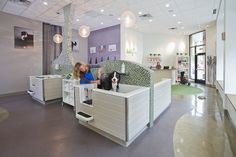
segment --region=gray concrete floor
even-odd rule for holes
[[[81,157],[146,157],[174,157],[173,136],[176,123],[179,118],[186,113],[191,112],[196,107],[193,102],[202,100],[197,99],[196,96],[173,96],[171,105],[155,122],[154,126],[143,133],[127,148],[121,146],[90,130],[83,126],[78,124],[72,107],[65,105],[61,108],[61,103],[56,103],[45,106],[43,106],[33,100],[28,95],[24,95],[11,96],[3,98],[0,98],[0,107],[5,108],[9,113],[9,117],[0,123],[0,157]],[[201,86],[205,92],[199,95],[204,95],[208,98],[204,108],[205,113],[208,114],[209,109],[213,106],[217,106],[217,95],[215,89]],[[232,138],[235,137],[233,133]]]

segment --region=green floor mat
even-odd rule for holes
[[[172,85],[171,90],[172,90],[172,94],[177,95],[192,95],[199,94],[203,92],[202,89],[195,87],[184,85]]]

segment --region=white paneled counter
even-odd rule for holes
[[[163,80],[163,78],[166,78],[171,79],[171,84],[175,84],[176,78],[176,70],[174,69],[155,69],[153,73],[153,78],[154,82],[159,82]]]
[[[60,75],[41,75],[39,76],[30,76],[30,89],[28,92],[32,97],[34,99],[38,101],[43,104],[47,104],[45,103],[56,99],[62,98],[62,81],[63,77]]]
[[[89,84],[90,85],[85,85],[75,86],[76,106],[76,117],[79,119],[80,123],[118,143],[124,146],[128,146],[137,136],[143,132],[149,122],[149,96],[150,88],[130,85],[121,84],[118,92],[102,90],[103,89],[93,89],[93,85]],[[92,103],[89,105],[85,104],[86,99],[92,99]],[[78,113],[84,113],[88,115],[87,117],[81,119],[81,114]],[[88,92],[89,90],[89,94],[83,94]],[[86,118],[90,120],[86,121]]]

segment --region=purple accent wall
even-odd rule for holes
[[[94,31],[91,32],[89,37],[88,38],[88,63],[93,64],[95,64],[95,60],[97,59],[97,63],[100,63],[102,59],[104,61],[108,59],[109,56],[109,60],[119,60],[120,58],[120,25],[116,25],[114,26],[109,27]],[[108,52],[108,45],[112,45],[110,44],[116,44],[116,51],[112,52]],[[99,52],[99,46],[102,46],[100,45],[105,45],[106,47],[104,51],[105,52]],[[96,53],[90,53],[90,47],[96,47]]]

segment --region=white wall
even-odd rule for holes
[[[160,64],[170,66],[175,66],[176,62],[176,53],[179,52],[184,52],[188,53],[188,36],[180,35],[157,34],[148,34],[140,32],[134,29],[129,29],[122,27],[121,28],[121,59],[126,60],[137,62],[145,65],[148,66],[147,56],[151,53],[161,53],[162,63]],[[126,53],[127,49],[131,49],[129,48],[133,49],[134,47],[134,53],[133,55],[129,54]],[[185,46],[185,50],[180,51],[179,48],[180,44]],[[173,49],[172,45],[174,45]]]
[[[142,33],[137,31],[133,29],[123,28],[125,27],[121,26],[121,60],[127,60],[139,63],[141,64],[143,59],[143,35]],[[127,54],[127,49],[132,49],[134,51],[133,54]]]
[[[78,30],[73,30],[72,33],[72,41],[76,41],[79,46],[78,45],[78,49],[76,48],[73,52],[74,61],[76,62],[80,62],[87,63],[88,59],[87,60],[88,55],[88,51],[87,53],[88,47],[88,38],[83,38],[79,35]]]
[[[25,91],[28,89],[28,75],[37,75],[42,74],[42,23],[40,22],[31,20],[17,16],[7,14],[0,12],[0,22],[1,20],[0,27],[0,71],[1,75],[0,80],[0,95],[10,93]],[[24,27],[25,28],[32,29],[34,32],[34,48],[24,49],[14,49],[14,26]]]
[[[216,56],[216,25],[214,22],[211,26],[206,29],[206,56]],[[211,76],[208,76],[208,68],[207,68],[206,69],[206,84],[210,84],[213,85],[214,83],[213,79],[212,78],[212,74],[209,75]],[[206,64],[206,68],[207,66]],[[209,77],[209,79],[207,78]]]
[[[225,32],[224,23],[224,0],[222,0],[221,5],[219,9],[219,13],[218,15],[216,24],[217,26],[216,32],[217,36],[217,43],[216,50],[217,56],[216,54],[217,58],[216,73],[216,80],[224,80],[224,41],[222,39],[222,32]]]
[[[188,53],[188,36],[180,35],[159,34],[144,34],[143,37],[144,44],[143,45],[144,56],[143,59],[143,64],[148,65],[147,56],[151,53],[161,54],[161,65],[164,66],[175,66],[176,64],[176,53],[182,52],[187,53]],[[179,49],[180,45],[185,45],[185,49],[180,51]]]
[[[225,66],[224,73],[225,89],[225,93],[230,94],[236,94],[236,81],[235,83],[236,74],[235,70],[236,64],[236,23],[235,16],[236,18],[236,1],[234,0],[226,0],[225,3],[226,7],[225,12],[225,33],[226,31],[225,40]]]

